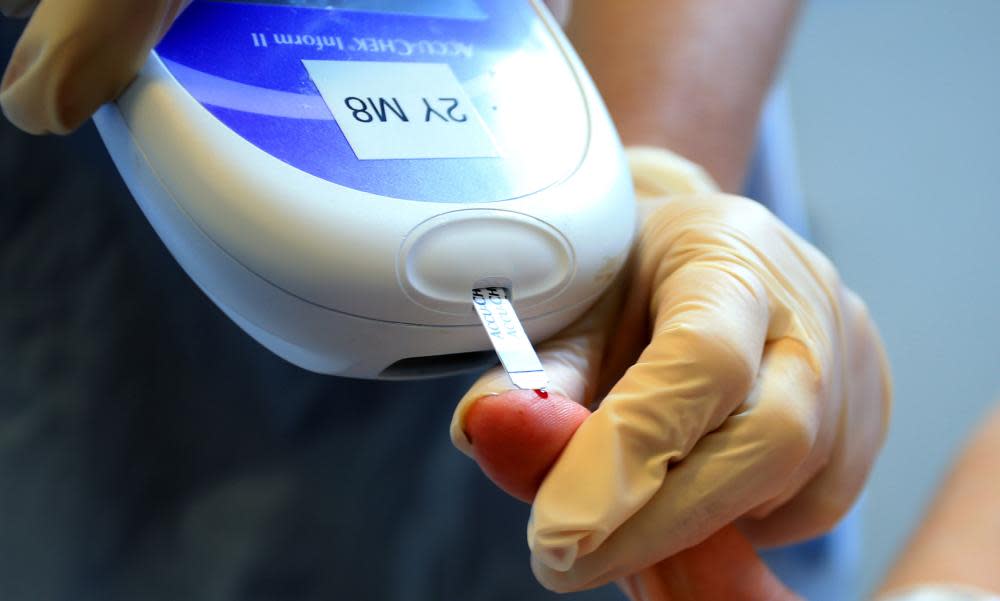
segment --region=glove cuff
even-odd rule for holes
[[[877,601],[1000,601],[1000,596],[988,591],[965,585],[941,584],[943,585],[923,585],[892,593],[887,596],[879,597]]]

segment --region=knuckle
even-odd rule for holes
[[[788,401],[803,405],[815,407],[819,404],[831,398],[834,388],[835,380],[827,367],[829,360],[823,358],[833,352],[831,349],[822,349],[805,344],[800,341],[788,339],[784,341],[786,350],[795,354],[795,361],[785,366],[788,373],[801,388],[798,392],[799,398],[789,398]],[[790,391],[785,393],[791,395],[796,394]]]
[[[849,317],[851,328],[857,332],[867,332],[871,327],[872,323],[872,319],[870,311],[867,305],[862,298],[850,289],[845,290],[845,309]]]
[[[725,217],[725,222],[740,231],[755,232],[765,231],[779,223],[770,210],[761,203],[744,197],[732,195],[723,195],[718,198],[717,207]]]
[[[848,345],[847,349],[852,373],[862,373],[873,368],[886,380],[889,376],[889,367],[883,344],[871,314],[865,302],[854,292],[847,290],[845,294],[843,322]]]
[[[700,369],[710,366],[713,377],[708,380],[712,386],[719,388],[724,394],[744,398],[748,395],[756,379],[757,371],[757,363],[729,341],[727,337],[703,332],[691,331],[689,336],[685,337],[689,342],[688,352],[693,359],[693,365]]]
[[[795,510],[800,516],[797,521],[802,524],[801,531],[797,533],[799,538],[809,538],[821,535],[832,530],[845,515],[853,508],[861,488],[839,486],[832,490],[823,490],[821,494],[809,494],[807,499]]]
[[[697,210],[690,212],[696,224],[711,224],[713,228],[718,228],[721,224],[739,230],[754,230],[762,222],[771,222],[775,221],[773,214],[760,203],[740,196],[724,194],[718,194],[698,198]],[[707,220],[699,219],[694,216],[704,216]]]
[[[857,496],[856,491],[849,495],[832,495],[826,499],[818,501],[818,507],[814,516],[814,527],[818,534],[824,533],[833,529],[837,524],[850,510],[853,506]]]
[[[869,312],[867,305],[861,297],[857,293],[850,289],[845,289],[845,305],[850,308],[851,311],[859,315],[867,316]]]
[[[758,219],[774,219],[774,215],[766,206],[761,203],[744,197],[734,196],[728,196],[727,198],[731,205],[744,213],[744,215]]]
[[[817,279],[831,291],[838,291],[843,289],[842,279],[838,270],[831,259],[824,253],[808,242],[804,241],[799,241],[805,255],[808,259],[808,263],[816,274]]]
[[[790,471],[799,465],[810,453],[815,444],[817,433],[816,419],[806,411],[790,406],[771,407],[760,410],[757,421],[758,425],[757,437],[765,446],[766,453],[771,457],[784,460],[787,470]]]

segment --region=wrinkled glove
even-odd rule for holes
[[[30,133],[68,133],[88,119],[101,104],[117,97],[132,80],[145,61],[150,50],[162,37],[189,0],[0,0],[0,11],[6,16],[32,16],[11,57],[0,85],[0,106],[10,122]]]
[[[844,286],[829,261],[754,201],[720,194],[699,168],[663,150],[633,149],[629,156],[643,220],[629,273],[583,319],[538,348],[555,393],[598,408],[575,432],[543,480],[533,503],[527,535],[537,578],[557,592],[591,588],[637,572],[696,544],[735,521],[756,545],[767,546],[799,541],[827,531],[849,509],[861,489],[886,433],[891,396],[888,368],[879,337],[861,300]],[[465,417],[478,399],[510,390],[510,384],[501,369],[486,373],[459,402],[452,425],[452,438],[459,448],[475,457],[475,450],[465,433]]]

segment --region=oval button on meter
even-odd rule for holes
[[[468,297],[473,287],[485,285],[509,287],[513,300],[520,309],[527,309],[554,297],[566,286],[574,270],[574,256],[567,241],[558,231],[540,220],[515,212],[495,210],[462,210],[442,214],[422,223],[409,234],[402,247],[398,267],[400,283],[407,295],[415,302],[431,310],[451,314],[468,314],[473,319]]]

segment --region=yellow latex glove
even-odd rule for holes
[[[12,55],[0,85],[0,106],[10,122],[30,133],[68,133],[83,123],[102,104],[118,96],[131,81],[145,61],[150,50],[160,39],[189,0],[0,0],[0,11],[6,16],[32,16]]]
[[[843,285],[829,260],[753,201],[720,194],[699,167],[660,149],[632,149],[630,159],[643,219],[629,275],[582,320],[538,349],[556,392],[599,408],[580,426],[542,483],[534,502],[527,533],[535,574],[544,585],[556,591],[580,590],[621,579],[696,544],[735,520],[755,544],[765,546],[798,541],[828,531],[851,506],[862,487],[886,433],[891,395],[888,368],[877,332],[861,300]],[[480,397],[509,391],[510,384],[502,370],[490,371],[460,401],[450,430],[456,446],[471,455],[471,445],[464,433],[464,415]]]

